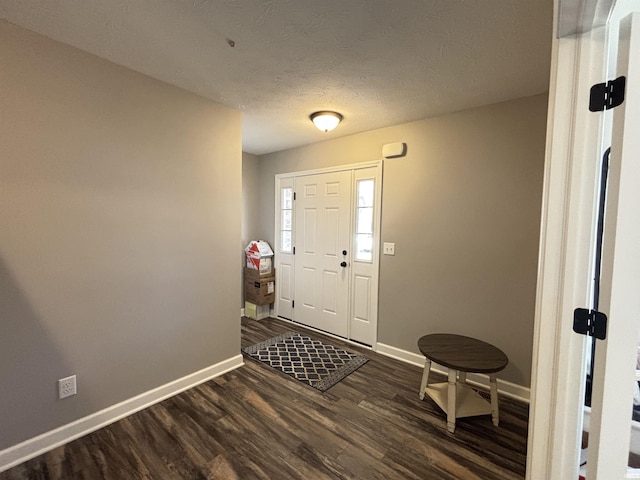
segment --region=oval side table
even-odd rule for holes
[[[427,393],[447,415],[447,428],[449,432],[454,433],[457,418],[480,415],[491,414],[494,426],[499,426],[499,415],[496,373],[504,369],[508,363],[508,357],[498,348],[488,343],[469,337],[452,334],[430,334],[419,338],[418,345],[421,352],[426,358],[419,394],[421,401]],[[466,383],[466,376],[467,372],[488,374],[490,381],[490,394],[491,402],[488,402]],[[429,384],[428,380],[432,362],[448,368],[448,382],[444,383]]]

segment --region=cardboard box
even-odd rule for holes
[[[275,277],[270,277],[266,278],[262,278],[256,281],[245,280],[244,286],[245,292],[245,300],[258,305],[267,305],[273,303],[275,300]]]
[[[263,275],[269,275],[272,271],[272,259],[274,254],[271,248],[267,242],[262,240],[257,241],[253,241],[245,248],[246,258],[246,267],[250,269],[256,270]]]
[[[275,268],[272,268],[269,273],[260,273],[260,271],[246,267],[244,269],[244,282],[249,281],[253,282],[268,278],[275,278]]]
[[[249,302],[245,302],[245,316],[246,316],[255,320],[260,320],[269,317],[270,309],[268,305],[257,305],[253,303]]]
[[[269,276],[261,275],[258,270],[251,269],[247,267],[244,270],[244,282],[245,300],[258,305],[267,305],[273,303],[275,300],[275,268]]]

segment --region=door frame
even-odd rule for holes
[[[594,117],[582,113],[581,102],[588,98],[588,87],[602,77],[602,72],[583,59],[596,47],[592,32],[575,37],[554,39],[547,131],[537,288],[534,323],[531,396],[526,479],[578,479],[578,471],[586,366],[586,338],[572,332],[573,308],[590,305],[591,258],[595,249],[594,237],[597,183],[595,156],[599,149],[599,126]]]
[[[274,229],[274,266],[278,269],[280,261],[281,242],[280,235],[281,222],[280,213],[281,204],[280,189],[283,184],[288,181],[293,181],[298,177],[345,171],[356,171],[374,167],[378,169],[378,180],[377,193],[375,197],[374,227],[373,231],[374,239],[374,246],[372,260],[372,266],[373,272],[372,276],[373,284],[371,291],[372,295],[370,301],[371,315],[374,325],[374,337],[370,348],[375,351],[377,342],[379,304],[378,306],[379,272],[381,249],[381,226],[384,164],[382,160],[372,161],[307,170],[275,174]],[[354,341],[350,339],[353,308],[353,268],[351,268],[349,287],[350,292],[347,316],[349,331],[347,341]],[[279,299],[277,294],[274,304],[274,315],[285,320],[292,321],[279,315]],[[352,202],[351,209],[353,214],[356,207],[353,203],[353,198],[356,194],[355,179],[352,191]],[[352,246],[354,243],[354,231],[355,215],[351,222],[351,232]],[[295,201],[293,207],[293,217],[295,220]],[[295,279],[291,279],[292,284],[295,284]],[[295,247],[295,237],[293,241]]]
[[[579,461],[583,424],[587,350],[586,338],[572,332],[573,309],[582,306],[590,307],[593,293],[592,283],[598,196],[598,160],[611,143],[610,127],[612,112],[597,115],[587,109],[590,86],[614,78],[609,55],[610,24],[558,39],[558,24],[563,5],[577,2],[555,0],[554,22],[542,213],[532,368],[531,403],[526,479],[578,479]],[[582,6],[595,5],[601,10],[612,8],[612,2],[603,0],[585,0],[579,2]],[[623,13],[614,11],[609,20],[615,23]],[[626,7],[636,2],[623,1]]]
[[[640,2],[635,3],[635,12],[628,15],[625,9],[616,11],[609,30],[611,65],[615,65],[615,78],[623,76],[628,79],[624,102],[613,113],[609,183],[610,193],[607,200],[603,246],[603,256],[601,309],[610,317],[606,339],[597,343],[595,359],[593,397],[587,471],[587,479],[604,478],[640,478],[640,470],[627,468],[631,431],[637,423],[631,420],[634,390],[635,368],[640,322],[638,315],[640,308],[640,267],[637,255],[640,238],[640,227],[636,219],[640,201],[636,180],[640,177],[640,162],[638,158],[640,142],[635,132],[640,115],[640,97],[636,82],[640,75],[640,63],[637,58],[640,47]]]

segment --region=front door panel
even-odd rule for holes
[[[341,252],[350,250],[351,199],[352,171],[337,172],[297,177],[295,181],[296,199],[295,222],[295,291],[296,303],[293,315],[295,320],[306,325],[346,337],[348,333],[349,264]]]

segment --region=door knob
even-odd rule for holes
[[[343,267],[347,267],[347,262],[344,261],[340,263],[340,266]]]

